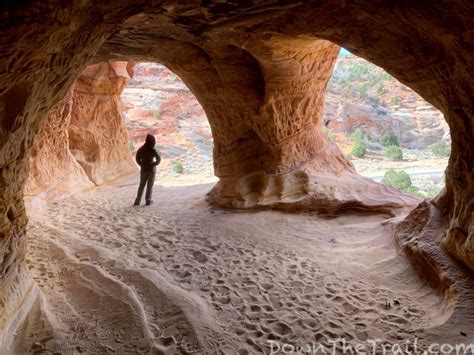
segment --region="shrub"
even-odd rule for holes
[[[352,135],[353,140],[357,143],[362,141],[363,135],[364,134],[361,128],[356,128]]]
[[[361,140],[357,140],[352,148],[350,155],[354,157],[361,158],[366,155],[366,147],[365,145]]]
[[[384,150],[384,153],[385,157],[386,157],[393,161],[401,161],[403,158],[403,153],[399,146],[391,145]]]
[[[386,81],[390,80],[390,75],[388,73],[384,72],[384,73],[380,75],[380,81]]]
[[[336,140],[336,136],[333,132],[332,134],[329,129],[325,126],[322,127],[322,132],[326,135],[329,140],[333,142]]]
[[[382,95],[386,92],[385,91],[384,87],[382,83],[380,83],[377,88],[377,94]]]
[[[406,190],[406,192],[416,196],[423,197],[424,199],[425,195],[422,193],[421,193],[417,187],[412,185],[413,186],[409,186]]]
[[[434,144],[432,147],[432,151],[433,155],[441,157],[449,157],[451,152],[451,151],[450,147],[446,145],[443,141],[439,141],[439,142]]]
[[[133,152],[134,150],[135,152],[135,145],[133,141],[129,141],[128,147],[129,145],[129,150]]]
[[[388,185],[401,190],[407,191],[410,186],[411,188],[412,184],[410,177],[405,171],[401,170],[401,171],[390,170],[385,173],[383,178],[381,182],[384,184]]]
[[[399,100],[398,96],[395,96],[391,98],[391,104],[394,105],[400,105],[400,98]]]
[[[154,111],[154,116],[156,120],[159,120],[161,116],[161,112],[160,111],[156,111],[155,113]]]
[[[368,93],[369,87],[369,83],[364,83],[360,85],[356,85],[354,89],[357,96],[362,99],[362,98],[366,98]]]
[[[434,198],[435,197],[440,193],[443,188],[441,187],[434,186],[430,186],[427,190],[426,192],[426,196],[430,198]]]
[[[395,146],[399,146],[399,143],[397,137],[393,135],[385,134],[380,137],[379,142],[383,147]]]
[[[372,66],[368,63],[356,63],[356,64],[349,68],[348,73],[349,71],[349,80],[352,81],[359,81],[362,79],[366,78]]]
[[[183,165],[179,162],[175,162],[173,166],[173,170],[174,172],[179,174],[183,173],[184,169]]]

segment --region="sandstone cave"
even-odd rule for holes
[[[2,43],[0,82],[1,157],[0,314],[0,349],[7,354],[38,353],[172,353],[222,354],[287,353],[315,343],[343,354],[343,345],[367,344],[375,338],[390,346],[409,343],[411,352],[434,349],[440,353],[455,353],[456,347],[474,344],[473,150],[473,5],[466,1],[397,2],[389,1],[159,1],[74,2],[49,0],[6,2],[0,7]],[[442,112],[451,132],[451,153],[445,173],[445,187],[435,198],[421,198],[359,176],[351,162],[324,132],[323,106],[328,82],[341,47],[379,66]],[[209,120],[213,141],[214,185],[161,188],[156,192],[167,204],[135,209],[129,203],[136,189],[136,167],[131,154],[119,96],[134,74],[134,63],[159,62],[180,77],[195,96]],[[474,345],[463,353],[473,353]]]

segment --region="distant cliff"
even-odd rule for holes
[[[323,116],[326,124],[330,131],[344,134],[348,136],[357,128],[361,128],[371,139],[375,144],[369,148],[377,148],[377,142],[381,135],[388,134],[396,136],[401,146],[410,149],[424,149],[441,140],[449,141],[449,128],[441,112],[427,102],[413,91],[389,75],[382,69],[358,57],[351,55],[339,56],[332,78],[328,85]]]

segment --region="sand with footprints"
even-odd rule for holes
[[[349,344],[367,344],[372,338],[388,344],[404,343],[416,339],[422,347],[430,341],[426,330],[443,322],[449,315],[437,294],[417,277],[407,259],[398,253],[386,225],[387,216],[344,216],[333,219],[323,219],[312,213],[291,214],[273,211],[235,212],[210,207],[204,200],[211,184],[171,187],[156,186],[153,206],[131,207],[136,190],[136,176],[126,180],[49,204],[29,201],[28,265],[40,291],[32,311],[16,335],[12,352],[16,354],[45,350],[59,353],[240,354],[272,353],[286,344],[287,348],[319,344],[330,349],[336,339],[343,339]]]

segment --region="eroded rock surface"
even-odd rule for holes
[[[120,94],[133,73],[133,64],[126,62],[106,62],[89,66],[84,70],[64,99],[54,106],[36,138],[30,154],[30,167],[28,179],[25,188],[25,194],[30,195],[40,194],[49,199],[57,197],[110,181],[136,170],[136,166],[130,153],[128,145],[128,137],[124,123],[121,107]]]
[[[94,184],[99,185],[136,170],[136,165],[130,152],[128,144],[128,136],[124,122],[121,104],[120,95],[128,81],[133,75],[133,64],[126,62],[105,62],[89,66],[82,72],[75,84],[73,99],[73,108],[71,122],[68,128],[69,138],[69,145],[72,153],[89,178]]]
[[[36,137],[30,156],[30,163],[29,174],[25,189],[25,195],[36,195],[41,193],[48,198],[52,198],[83,189],[91,186],[92,184],[72,154],[69,148],[69,137],[68,130],[71,120],[71,112],[73,108],[73,97],[74,87],[68,93],[65,98],[58,103],[49,113],[47,118],[40,132]]]
[[[452,255],[474,271],[474,234],[474,171],[473,77],[472,24],[474,5],[466,1],[431,1],[429,6],[420,2],[347,2],[322,0],[293,2],[271,1],[224,2],[220,1],[186,2],[167,1],[159,2],[117,0],[113,2],[63,2],[49,0],[2,7],[0,78],[0,197],[0,298],[2,306],[0,310],[0,343],[5,345],[21,310],[28,309],[24,302],[34,289],[24,272],[26,217],[23,200],[28,162],[34,139],[52,107],[64,98],[74,81],[87,65],[110,60],[158,61],[168,66],[183,78],[201,103],[209,118],[216,144],[215,157],[216,172],[221,181],[211,194],[211,199],[222,205],[243,207],[305,201],[306,196],[318,196],[320,207],[336,213],[341,210],[367,209],[374,211],[408,202],[386,199],[393,191],[372,193],[373,206],[366,201],[367,191],[374,190],[354,174],[351,166],[337,149],[322,138],[318,124],[324,88],[338,48],[324,40],[329,40],[384,68],[392,75],[413,89],[443,113],[450,127],[452,139],[452,153],[446,175],[446,190],[437,203],[446,224],[445,246]],[[315,194],[308,183],[314,176],[320,184]],[[84,147],[84,163],[92,158]],[[90,169],[90,177],[96,178],[94,169]],[[326,182],[334,184],[325,189]]]

